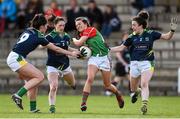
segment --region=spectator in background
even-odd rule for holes
[[[154,0],[143,0],[143,9],[147,11],[148,12],[150,17],[149,20],[152,20],[151,16],[153,15],[154,4]]]
[[[130,0],[130,3],[132,7],[131,10],[131,14],[134,16],[136,16],[138,12],[142,10],[143,8],[143,0]]]
[[[0,18],[0,36],[4,31],[4,27],[5,21],[1,16]],[[2,12],[2,11],[0,8],[0,12],[1,14]],[[0,7],[1,8],[1,4],[2,0],[0,3]]]
[[[58,5],[56,0],[53,0],[52,2],[51,0],[50,7],[45,13],[45,14],[49,14],[50,11],[52,15],[52,13],[56,16],[62,16],[63,12],[62,10],[58,8]]]
[[[28,2],[26,12],[26,24],[27,26],[26,27],[30,26],[29,25],[29,21],[33,20],[31,19],[36,15],[34,14],[44,13],[43,10],[43,1],[41,0],[31,0],[29,1]]]
[[[26,21],[26,15],[27,1],[25,0],[19,0],[19,2],[17,4],[17,25],[18,29],[23,30],[24,29],[26,25],[24,24],[26,24],[25,19]]]
[[[69,8],[66,12],[67,23],[65,29],[65,31],[72,31],[76,30],[75,23],[76,22],[74,22],[76,18],[82,16],[86,16],[86,13],[84,9],[78,6],[78,4],[77,0],[70,0],[70,10]]]
[[[99,30],[101,30],[103,22],[103,16],[102,11],[98,8],[95,0],[89,0],[88,3],[87,16],[90,21],[91,26],[92,26],[98,29]]]
[[[101,32],[104,37],[107,38],[109,37],[112,31],[119,31],[121,28],[121,23],[122,25],[120,18],[118,16],[117,12],[114,10],[112,5],[106,5],[105,11],[103,15],[104,21],[103,23]]]
[[[5,30],[3,35],[5,36],[3,37],[7,37],[9,36],[8,34],[10,31],[11,30],[14,28],[15,28],[16,16],[17,11],[16,4],[14,1],[15,0],[3,0],[1,4],[0,13],[0,18],[5,20]]]

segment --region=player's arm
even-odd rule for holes
[[[72,52],[73,51],[78,51],[80,50],[70,47],[68,47],[68,50]]]
[[[172,29],[167,33],[163,34],[162,34],[160,38],[164,40],[170,40],[172,38],[177,27],[177,20],[178,22],[177,18],[171,18],[170,28]]]
[[[124,59],[122,56],[122,52],[118,52],[117,51],[116,56],[118,60],[119,61],[125,66],[129,65],[128,64]]]
[[[79,40],[75,38],[72,38],[73,42],[76,46],[82,46],[84,43],[84,41],[85,43],[88,38],[88,36],[81,36],[81,38]]]
[[[51,43],[49,43],[49,44],[45,46],[45,47],[50,49],[56,52],[68,55],[75,57],[76,57],[81,53],[78,51],[74,51],[72,52],[67,50],[61,49],[63,48],[58,47]]]
[[[110,48],[110,52],[114,53],[117,52],[121,52],[128,47],[126,47],[126,46],[122,44],[123,45],[112,47]]]

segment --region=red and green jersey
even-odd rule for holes
[[[93,27],[88,27],[88,28],[84,30],[84,31],[80,33],[80,36],[87,36],[88,38],[86,42],[86,43],[88,46],[92,51],[92,56],[104,56],[108,54],[109,50],[105,45],[104,43],[104,39],[101,34],[100,34],[98,30],[97,30]]]

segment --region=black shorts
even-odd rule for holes
[[[115,75],[118,76],[124,76],[128,73],[125,71],[125,66],[121,65],[123,64],[119,62],[117,62],[115,66]]]

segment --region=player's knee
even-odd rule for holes
[[[39,73],[37,76],[37,77],[41,83],[44,79],[44,74],[43,73]]]
[[[147,88],[148,87],[148,83],[146,82],[142,82],[141,84],[141,88]]]
[[[57,91],[58,85],[57,84],[53,84],[50,89],[50,90],[54,92]]]
[[[111,84],[104,84],[104,88],[107,90],[110,90],[111,88]]]
[[[92,78],[94,77],[90,77],[87,79],[87,83],[91,85],[92,84],[94,79]]]
[[[104,85],[105,89],[110,88],[111,87],[111,83],[109,82],[104,82]]]

